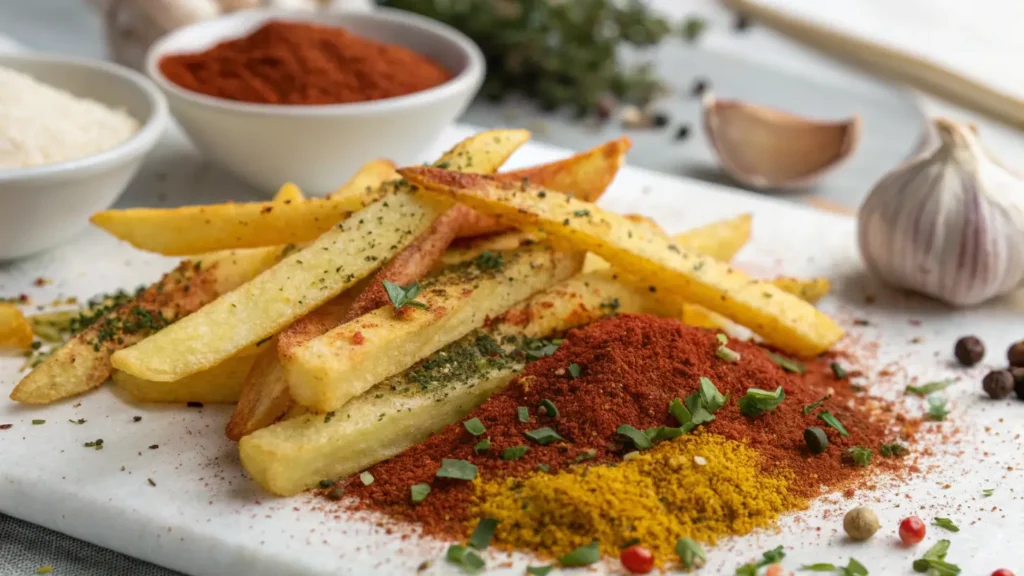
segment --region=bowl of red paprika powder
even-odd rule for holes
[[[449,26],[412,13],[384,8],[372,11],[299,13],[276,10],[248,10],[177,29],[154,43],[146,57],[146,70],[167,96],[171,110],[194,144],[210,159],[268,194],[290,180],[310,194],[326,194],[345,182],[362,164],[377,158],[388,158],[400,164],[419,162],[421,153],[464,111],[480,87],[486,70],[483,55],[469,38]]]

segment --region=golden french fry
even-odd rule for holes
[[[237,401],[246,377],[257,358],[256,347],[251,347],[207,370],[193,374],[182,379],[170,382],[159,382],[143,380],[120,371],[114,371],[111,377],[113,383],[138,402],[161,403],[173,403],[200,402],[205,404],[222,403],[233,403]],[[272,346],[270,342],[262,346]]]
[[[175,256],[182,256],[230,249],[259,247],[310,242],[334,226],[349,214],[380,198],[388,188],[381,185],[398,175],[393,172],[389,175],[373,163],[371,174],[356,176],[350,183],[330,197],[268,202],[233,203],[165,208],[139,208],[105,211],[94,214],[90,221],[108,232],[140,249]],[[377,185],[366,190],[371,178]]]
[[[544,245],[503,255],[486,266],[459,267],[427,284],[416,298],[425,309],[405,307],[398,314],[390,304],[345,324],[300,346],[283,358],[291,393],[295,401],[312,409],[325,412],[335,409],[387,377],[398,373],[425,357],[482,325],[487,318],[499,314],[518,302],[577,272],[582,259],[571,253],[556,253]]]
[[[471,210],[457,205],[449,209],[434,221],[424,233],[389,260],[371,281],[361,283],[295,322],[280,334],[278,346],[281,355],[287,355],[294,348],[342,323],[386,304],[382,281],[387,280],[404,286],[424,276],[458,232]],[[276,421],[288,410],[292,402],[278,355],[268,351],[263,353],[248,376],[237,406],[226,428],[227,437],[234,440]],[[460,143],[444,154],[436,163],[454,170],[493,173],[530,135],[524,131],[501,132],[497,131],[474,136]]]
[[[449,248],[435,264],[434,270],[439,271],[446,267],[473,260],[485,252],[496,252],[511,251],[521,247],[543,241],[544,235],[535,231],[526,231],[513,229],[505,232],[490,235],[471,238]]]
[[[809,304],[769,283],[755,280],[726,264],[700,254],[685,252],[671,241],[621,216],[557,192],[504,184],[486,176],[455,173],[428,167],[413,167],[398,170],[407,180],[433,194],[464,203],[474,209],[500,217],[507,223],[525,227],[543,226],[546,234],[603,257],[632,281],[706,307],[750,328],[767,341],[786,352],[802,356],[813,356],[825,351],[842,337],[843,331],[834,321]]]
[[[822,277],[809,278],[780,277],[773,279],[772,283],[781,289],[795,295],[808,302],[815,303],[828,294],[831,287],[830,281],[826,278]]]
[[[736,217],[714,222],[710,224],[692,229],[673,236],[673,240],[678,244],[686,246],[688,251],[699,253],[723,262],[729,262],[749,240],[751,234],[752,214],[743,214]]]
[[[304,196],[299,187],[293,183],[289,182],[281,186],[273,199],[274,202],[283,203],[287,203],[300,201],[304,199]]]
[[[19,309],[13,304],[0,302],[0,349],[28,350],[33,342],[33,332],[31,326]]]

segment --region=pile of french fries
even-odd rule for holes
[[[623,163],[630,142],[619,139],[555,163],[499,173],[506,159],[530,137],[525,130],[498,130],[481,133],[458,144],[431,166],[396,169],[387,161],[372,162],[329,197],[305,199],[296,187],[286,184],[271,202],[106,211],[94,215],[93,223],[142,250],[188,257],[163,279],[125,301],[103,309],[17,384],[10,398],[28,404],[45,404],[89,391],[109,380],[139,402],[236,403],[225,434],[238,442],[243,467],[269,492],[286,496],[313,487],[322,479],[348,476],[394,455],[465,415],[512,379],[529,359],[552,353],[551,339],[610,313],[652,313],[719,330],[741,325],[782,351],[809,357],[825,351],[843,335],[839,327],[811,304],[829,291],[827,279],[753,279],[728,264],[750,237],[751,217],[744,215],[671,236],[645,217],[613,214],[595,205]],[[11,304],[0,306],[0,347],[24,348],[32,344],[32,321]],[[395,286],[410,297],[395,300]]]

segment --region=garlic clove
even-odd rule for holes
[[[792,188],[809,186],[852,154],[859,140],[861,125],[859,116],[836,122],[822,122],[801,117],[771,108],[735,100],[720,100],[708,93],[703,99],[704,123],[706,133],[723,169],[738,181],[756,188]]]
[[[858,237],[861,254],[869,269],[890,284],[930,296],[954,306],[971,306],[1015,290],[1024,278],[1024,181],[990,157],[981,146],[975,131],[968,125],[938,118],[934,123],[938,143],[895,169],[878,182],[858,212]]]

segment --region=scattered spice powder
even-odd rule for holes
[[[356,483],[348,493],[357,497],[354,507],[384,512],[393,519],[416,522],[427,535],[461,539],[482,505],[473,482],[434,478],[443,458],[458,459],[475,464],[484,483],[529,477],[542,464],[554,475],[585,461],[587,466],[621,462],[634,445],[615,433],[624,424],[640,430],[679,424],[667,409],[674,398],[684,399],[697,391],[701,376],[709,379],[728,400],[700,430],[748,446],[778,474],[793,474],[785,508],[828,489],[837,488],[880,468],[895,472],[905,467],[899,458],[874,459],[868,468],[847,464],[842,457],[854,445],[875,446],[897,439],[889,427],[896,414],[882,401],[837,385],[829,357],[806,362],[804,374],[783,370],[760,345],[730,340],[742,360],[730,364],[715,355],[721,344],[715,332],[686,326],[674,320],[642,315],[624,315],[599,321],[572,332],[553,355],[529,364],[522,375],[467,416],[481,420],[492,448],[478,453],[472,448],[481,440],[468,432],[461,422],[448,426],[426,441],[370,469],[377,481],[367,487]],[[741,414],[736,403],[751,386],[772,391],[781,385],[787,397],[775,409],[752,418]],[[802,439],[805,428],[818,423],[818,410],[828,410],[844,425],[849,437],[832,428],[825,430],[830,444],[822,454],[812,455]],[[548,426],[565,439],[543,445],[530,441],[525,433]],[[431,484],[431,496],[413,507],[409,497],[410,485]],[[505,460],[500,457],[506,449],[525,445],[530,447],[519,459]],[[558,407],[557,419],[537,409],[545,399]],[[804,415],[802,408],[832,394],[819,408]],[[573,363],[582,368],[575,379],[564,368]],[[531,408],[524,422],[518,416],[520,407]],[[568,538],[550,548],[570,545]],[[711,462],[715,453],[700,455]],[[523,542],[528,539],[522,535],[513,540]]]

